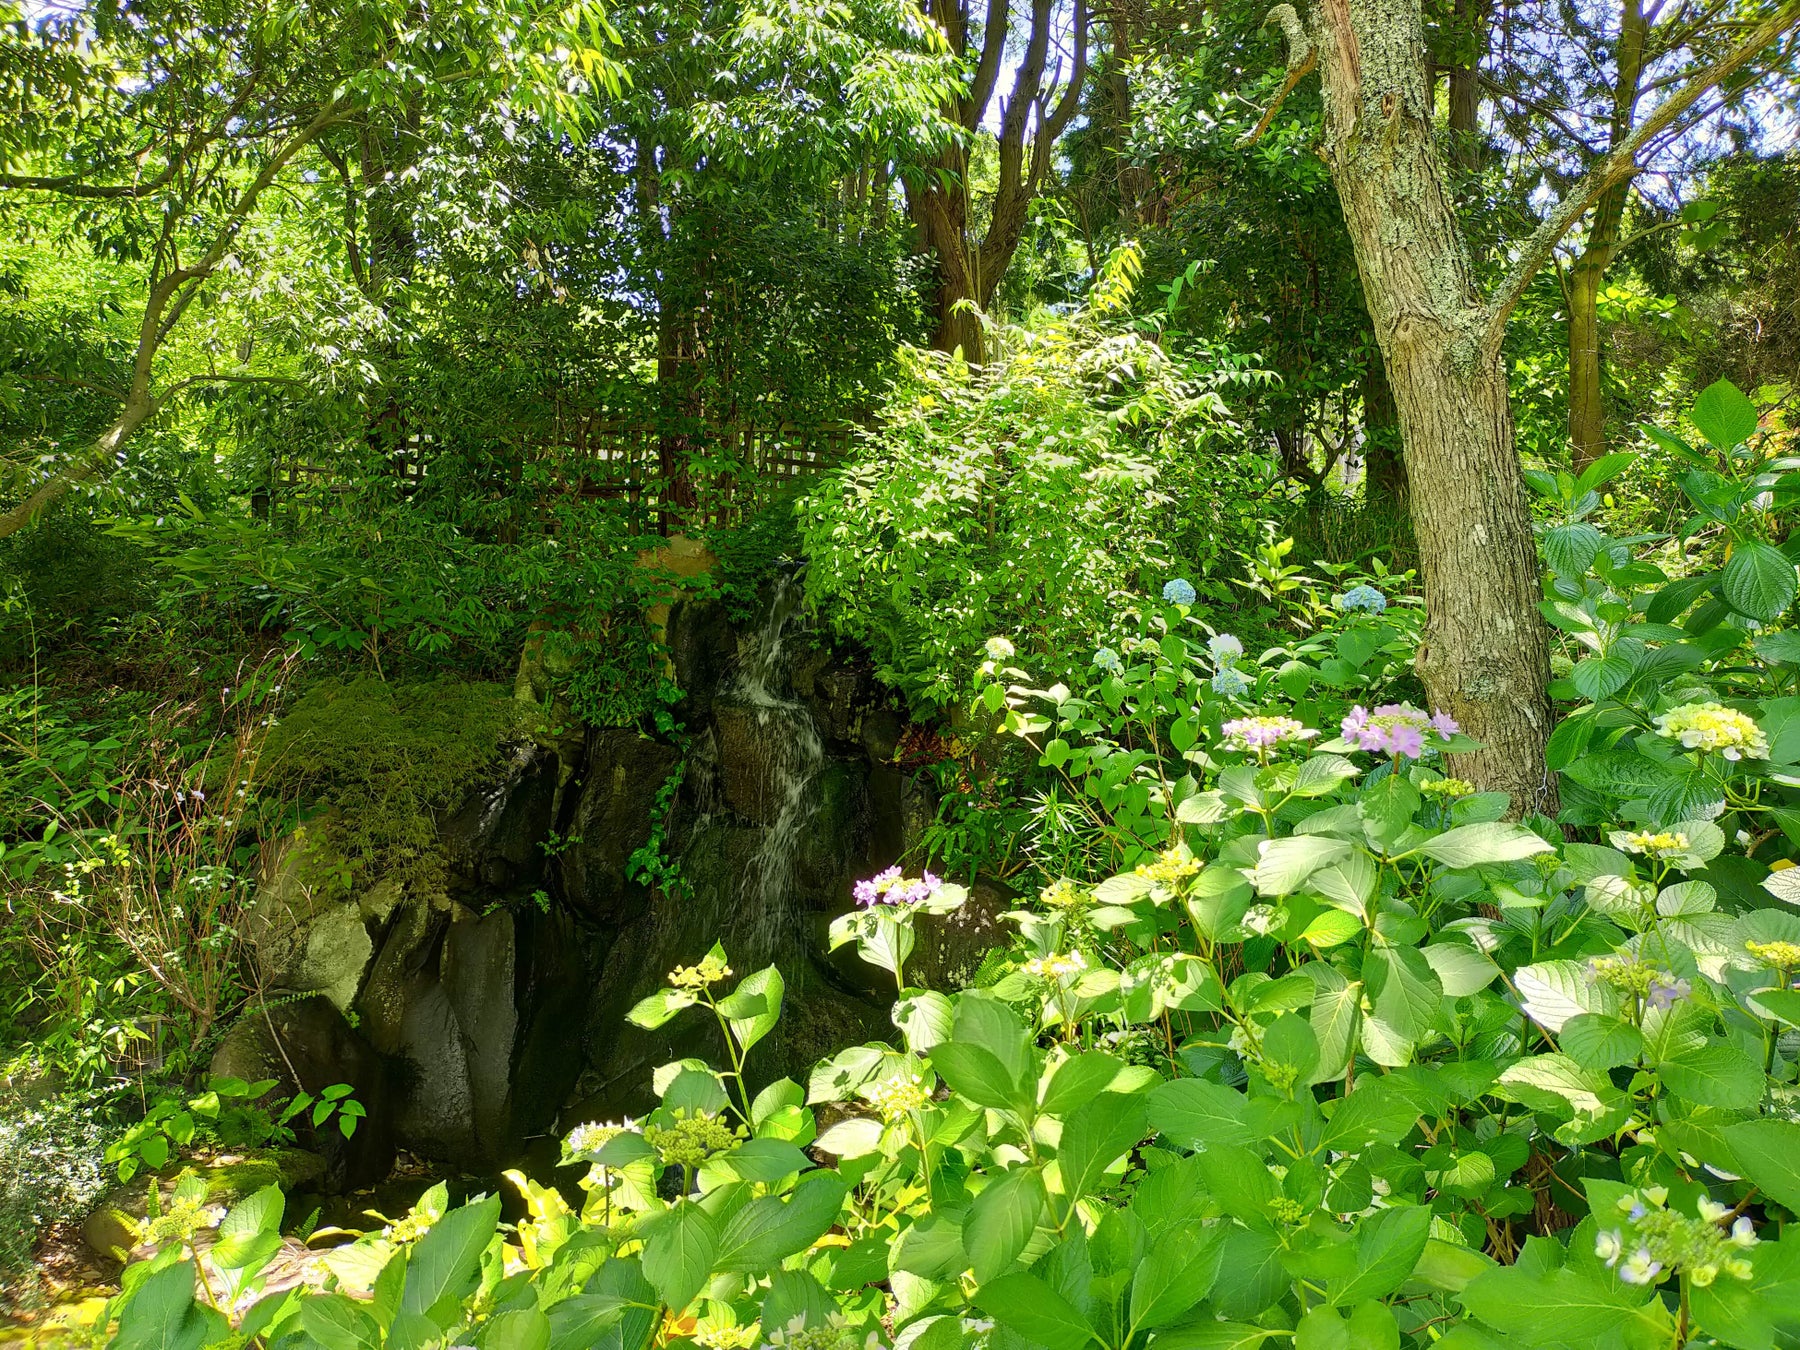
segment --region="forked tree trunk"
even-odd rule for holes
[[[1457,770],[1483,787],[1510,792],[1516,810],[1538,810],[1554,802],[1554,784],[1545,767],[1545,747],[1551,727],[1547,634],[1538,612],[1539,575],[1502,358],[1482,342],[1490,321],[1450,199],[1436,144],[1422,58],[1424,39],[1419,0],[1317,0],[1308,25],[1323,83],[1326,117],[1324,150],[1339,195],[1402,429],[1412,521],[1419,548],[1428,619],[1417,666],[1433,705],[1448,711],[1485,747],[1462,758]]]
[[[1572,460],[1578,472],[1606,452],[1605,412],[1601,388],[1601,361],[1597,295],[1603,284],[1603,266],[1594,266],[1586,255],[1570,271],[1567,290],[1568,390],[1568,415]]]

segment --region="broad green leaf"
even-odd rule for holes
[[[720,1230],[713,1270],[752,1273],[775,1268],[788,1257],[807,1249],[836,1223],[849,1186],[837,1172],[815,1171],[804,1174],[787,1199],[769,1196],[755,1198],[729,1218]]]
[[[656,1029],[667,1023],[682,1010],[695,1004],[697,1000],[692,991],[665,989],[658,990],[637,1003],[627,1014],[627,1020],[635,1025],[648,1029]]]
[[[1342,841],[1318,835],[1309,835],[1266,840],[1259,847],[1259,860],[1255,870],[1254,883],[1259,893],[1271,896],[1284,896],[1296,890],[1317,870],[1340,861],[1350,854],[1350,846]]]
[[[758,1006],[738,1008],[721,1006],[728,1019],[728,1025],[742,1052],[746,1052],[766,1036],[778,1022],[786,984],[778,968],[770,965],[752,973],[739,983],[730,998],[736,999],[742,996],[746,1005],[753,1003]]]
[[[1546,1271],[1514,1266],[1493,1269],[1475,1278],[1464,1290],[1460,1300],[1469,1312],[1509,1338],[1507,1343],[1533,1347],[1563,1347],[1580,1350],[1613,1343],[1636,1347],[1671,1343],[1672,1321],[1650,1289],[1640,1289],[1568,1267]]]
[[[1518,969],[1514,975],[1514,984],[1523,1000],[1526,1013],[1552,1035],[1558,1033],[1569,1019],[1581,1013],[1618,1014],[1619,1004],[1617,993],[1593,978],[1584,965],[1576,961],[1560,960],[1539,963]]]
[[[1130,1293],[1130,1320],[1133,1327],[1140,1329],[1161,1327],[1182,1316],[1209,1293],[1219,1272],[1224,1249],[1225,1229],[1194,1224],[1173,1231],[1154,1245],[1134,1273]]]
[[[1577,663],[1569,676],[1581,696],[1596,703],[1623,688],[1632,679],[1633,665],[1626,657],[1614,654],[1603,657],[1589,657]]]
[[[1723,1133],[1738,1165],[1731,1170],[1738,1171],[1765,1193],[1793,1213],[1800,1214],[1800,1126],[1788,1121],[1765,1119],[1744,1122],[1726,1127]]]
[[[1356,1223],[1357,1272],[1343,1281],[1333,1281],[1330,1288],[1331,1301],[1339,1307],[1389,1295],[1411,1275],[1425,1247],[1431,1223],[1431,1210],[1424,1206],[1401,1206],[1377,1211]]]
[[[379,1350],[383,1343],[382,1330],[372,1317],[355,1301],[341,1294],[317,1294],[302,1299],[297,1310],[297,1320],[302,1330],[327,1350]]]
[[[136,1286],[121,1312],[118,1332],[110,1343],[109,1350],[196,1350],[209,1340],[213,1330],[195,1302],[195,1268],[192,1262],[181,1261],[152,1272]],[[363,1350],[363,1347],[344,1347],[344,1350]]]
[[[1794,600],[1797,587],[1795,565],[1779,550],[1759,540],[1738,541],[1722,572],[1719,592],[1735,611],[1762,622],[1770,622],[1780,617]]]
[[[1255,1142],[1255,1136],[1245,1122],[1245,1096],[1241,1093],[1198,1078],[1185,1077],[1160,1084],[1149,1093],[1147,1105],[1147,1119],[1150,1127],[1186,1148],[1197,1149],[1220,1145],[1247,1146]]]
[[[549,1350],[552,1328],[548,1317],[536,1307],[505,1310],[495,1313],[482,1327],[477,1339],[478,1350]]]
[[[711,1215],[691,1200],[683,1199],[657,1221],[644,1246],[643,1271],[664,1304],[673,1312],[683,1311],[705,1285],[720,1249],[720,1232]]]
[[[1754,435],[1758,427],[1759,418],[1755,404],[1729,380],[1722,379],[1710,385],[1697,396],[1690,415],[1694,425],[1714,448],[1722,452],[1728,452]]]
[[[1041,1278],[1026,1271],[1004,1276],[977,1290],[973,1300],[981,1310],[1009,1329],[1049,1350],[1083,1350],[1095,1337],[1088,1322],[1072,1304]]]
[[[1500,822],[1483,822],[1456,827],[1420,845],[1419,851],[1448,867],[1455,869],[1520,860],[1553,850],[1553,846],[1522,825]]]
[[[1070,1115],[1064,1124],[1057,1155],[1063,1195],[1071,1203],[1096,1188],[1109,1166],[1136,1146],[1146,1132],[1146,1107],[1143,1095],[1103,1092]]]
[[[1042,1177],[1035,1167],[1018,1167],[1003,1173],[978,1194],[970,1207],[962,1232],[977,1283],[986,1284],[1005,1272],[1019,1256],[1044,1214],[1047,1199]]]
[[[1635,1062],[1643,1053],[1644,1041],[1637,1028],[1619,1018],[1603,1014],[1581,1013],[1570,1018],[1561,1028],[1558,1041],[1562,1051],[1585,1070],[1602,1071]]]
[[[953,1091],[980,1106],[999,1109],[1016,1109],[1020,1104],[1021,1083],[992,1052],[979,1045],[951,1041],[933,1047],[929,1056],[932,1067]]]
[[[1713,1044],[1659,1064],[1659,1072],[1666,1087],[1676,1095],[1696,1104],[1730,1110],[1750,1110],[1762,1100],[1767,1084],[1762,1067],[1731,1045]]]
[[[502,1206],[498,1196],[491,1196],[447,1212],[411,1249],[399,1311],[432,1318],[434,1309],[445,1300],[459,1300],[474,1288],[482,1255],[494,1235]]]
[[[1243,1323],[1218,1321],[1201,1323],[1158,1332],[1151,1341],[1152,1350],[1259,1350],[1269,1338],[1276,1336],[1277,1332]]]

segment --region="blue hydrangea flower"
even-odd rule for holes
[[[1242,643],[1236,636],[1226,633],[1216,635],[1208,641],[1208,650],[1216,664],[1222,668],[1233,666],[1240,660],[1244,652]]]
[[[1197,599],[1195,589],[1189,581],[1183,578],[1177,578],[1166,582],[1162,590],[1162,596],[1165,603],[1192,606]]]
[[[1336,603],[1341,611],[1364,610],[1372,614],[1382,613],[1387,606],[1387,597],[1376,588],[1365,584],[1359,584],[1344,594]]]
[[[1093,655],[1092,664],[1096,667],[1108,673],[1117,674],[1121,672],[1123,668],[1121,658],[1117,652],[1109,648],[1101,648]]]
[[[1214,691],[1227,696],[1235,697],[1248,692],[1251,687],[1251,682],[1244,674],[1233,666],[1225,665],[1220,668],[1212,678],[1211,684]]]

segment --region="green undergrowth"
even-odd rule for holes
[[[417,894],[442,888],[445,873],[436,817],[456,806],[473,786],[492,780],[502,764],[506,745],[528,738],[537,728],[539,711],[516,700],[504,685],[447,678],[392,684],[367,677],[321,683],[305,695],[269,733],[259,764],[261,797],[298,809],[308,817],[321,882],[345,894],[381,878],[395,880]]]

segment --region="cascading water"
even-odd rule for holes
[[[824,761],[824,746],[811,711],[789,692],[790,656],[786,639],[801,599],[801,583],[795,575],[785,574],[778,579],[762,626],[745,642],[730,693],[734,699],[752,711],[760,738],[764,741],[765,790],[775,806],[774,817],[743,875],[740,894],[743,907],[734,927],[759,955],[780,950],[786,941],[798,936],[799,910],[792,895],[796,852],[818,802],[809,790]]]

